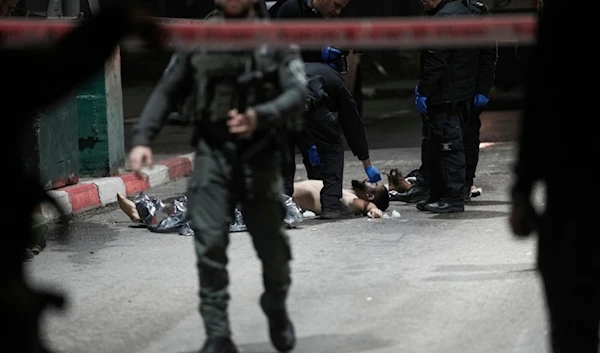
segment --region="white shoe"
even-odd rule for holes
[[[471,186],[471,197],[476,197],[481,196],[482,192],[482,188],[474,186]]]

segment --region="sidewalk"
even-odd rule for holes
[[[128,196],[132,196],[148,189],[188,175],[192,172],[193,166],[194,153],[169,157],[157,161],[153,167],[143,169],[144,178],[140,178],[133,173],[129,172],[115,177],[93,178],[81,178],[79,183],[69,186],[49,191],[49,195],[55,199],[68,216],[77,214],[117,202],[117,193]],[[50,220],[55,220],[59,218],[59,213],[47,204],[41,204],[41,214]]]
[[[152,187],[158,186],[179,178],[187,176],[192,173],[194,156],[193,149],[190,145],[192,129],[178,126],[166,126],[152,143],[152,147],[154,155],[154,168],[143,168],[144,178],[138,178],[126,165],[124,174],[112,177],[96,178],[81,178],[77,184],[49,191],[50,196],[56,199],[57,203],[62,207],[68,216],[79,214],[94,209],[106,206],[117,202],[117,193],[126,196],[133,196]],[[133,124],[126,121],[124,125],[125,147],[126,154],[130,151]],[[48,205],[41,204],[41,213],[50,220],[57,220],[59,216],[58,212]]]

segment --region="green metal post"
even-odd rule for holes
[[[125,162],[123,108],[120,63],[120,51],[118,47],[100,72],[77,91],[77,109],[79,117],[79,171],[81,176],[102,177],[116,175],[123,171]]]

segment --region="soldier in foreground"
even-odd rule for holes
[[[229,228],[236,203],[241,202],[244,218],[263,268],[264,292],[260,299],[260,304],[268,319],[271,340],[275,348],[282,352],[290,351],[295,345],[295,333],[286,308],[286,299],[291,282],[289,262],[291,258],[289,242],[282,225],[285,210],[282,201],[282,185],[276,132],[303,112],[306,95],[306,80],[303,65],[298,48],[292,46],[274,51],[265,45],[257,49],[232,52],[198,49],[191,52],[176,52],[143,111],[140,121],[134,130],[133,147],[129,155],[131,168],[138,173],[144,164],[152,165],[151,140],[158,134],[175,102],[187,96],[185,113],[190,114],[195,124],[196,133],[193,143],[196,148],[195,167],[188,186],[189,211],[194,232],[200,283],[200,311],[206,331],[206,341],[200,353],[234,353],[238,351],[232,341],[227,311],[229,298],[226,250],[229,242]],[[264,4],[253,0],[216,0],[217,9],[207,17],[208,21],[221,21],[233,18],[256,18],[266,15]]]

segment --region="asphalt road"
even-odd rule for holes
[[[296,353],[548,353],[546,319],[539,280],[535,270],[535,239],[515,240],[508,229],[507,218],[510,205],[507,192],[514,153],[516,112],[485,114],[482,131],[483,141],[492,143],[482,150],[477,182],[483,189],[483,195],[473,200],[462,214],[436,215],[416,211],[413,205],[393,202],[387,214],[396,209],[402,217],[373,220],[358,218],[334,222],[305,220],[300,227],[289,232],[293,248],[293,284],[288,305],[299,335]],[[49,311],[43,323],[44,334],[50,346],[58,352],[87,353],[185,353],[198,351],[204,339],[203,325],[198,313],[198,283],[192,238],[173,234],[158,234],[132,227],[121,209],[112,206],[74,218],[70,223],[71,231],[67,236],[52,235],[47,248],[26,266],[33,283],[67,292],[69,306],[64,312]],[[275,353],[269,342],[265,319],[257,303],[262,289],[260,266],[247,233],[232,233],[229,251],[232,300],[229,309],[234,338],[242,353]],[[419,166],[419,125],[417,116],[409,114],[400,118],[376,121],[368,125],[372,161],[383,171],[399,167],[405,173]],[[149,195],[165,198],[177,197],[185,192],[186,178],[148,191]],[[364,178],[364,172],[355,157],[347,153],[345,184],[354,178]],[[161,137],[166,144],[169,140],[168,131]],[[299,178],[305,175],[301,168]]]

